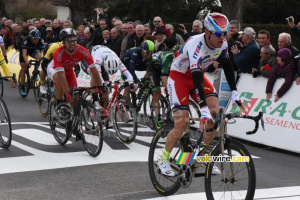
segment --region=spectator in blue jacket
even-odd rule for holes
[[[243,50],[239,50],[237,46],[235,45],[232,46],[231,50],[234,56],[234,60],[236,64],[238,67],[238,72],[241,73],[246,73],[251,74],[252,72],[252,68],[258,69],[260,57],[260,48],[256,41],[255,40],[255,32],[253,28],[249,27],[246,27],[242,33],[242,41],[244,45],[242,49]]]

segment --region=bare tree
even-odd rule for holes
[[[222,8],[222,13],[227,16],[229,20],[238,20],[241,24],[242,22],[242,20],[244,0],[220,0]]]

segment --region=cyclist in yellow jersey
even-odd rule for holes
[[[0,53],[0,66],[2,67],[4,74],[4,76],[12,76],[12,72],[10,70],[8,64],[7,66],[8,61],[6,56],[6,52],[3,39],[0,35],[0,48],[1,46]],[[12,78],[8,79],[10,83],[13,88],[17,87],[13,80],[11,79]]]
[[[53,57],[54,52],[60,47],[64,45],[63,44],[62,42],[55,42],[57,43],[53,43],[47,47],[49,47],[49,48],[45,50],[45,55],[42,59],[42,63],[41,65],[42,69],[47,76],[47,66],[52,59]],[[47,92],[47,90],[45,84],[45,77],[41,77],[40,84],[41,82],[40,89],[41,94],[46,94]]]

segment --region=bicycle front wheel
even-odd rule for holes
[[[35,98],[38,103],[39,100],[39,96],[40,84],[38,78],[38,77],[39,76],[35,75],[31,77],[31,84],[33,89],[34,95]]]
[[[159,129],[153,138],[150,147],[148,161],[148,165],[151,181],[155,189],[162,195],[167,196],[172,195],[179,190],[180,186],[179,182],[179,178],[173,177],[169,177],[162,175],[158,166],[156,165],[159,160],[161,155],[163,154],[167,136],[174,127],[173,125],[166,125]],[[170,164],[175,174],[179,174],[180,166],[176,164],[182,150],[182,146],[180,142],[177,143],[170,153]]]
[[[255,169],[252,157],[244,145],[237,141],[230,139],[226,141],[224,149],[224,156],[232,158],[232,156],[249,156],[249,162],[211,162],[207,165],[205,175],[205,187],[206,195],[208,200],[218,199],[238,199],[253,200],[254,196],[256,184],[256,178]],[[213,175],[212,170],[214,165],[219,168],[221,172],[224,168],[224,180],[222,177],[222,173],[219,175]],[[215,149],[212,154],[213,156],[217,156],[221,153],[219,144]]]
[[[82,107],[81,118],[79,125],[79,129],[81,133],[82,139],[81,137],[84,146],[86,150],[91,156],[96,157],[99,155],[102,149],[103,143],[103,132],[102,128],[101,119],[98,113],[93,104],[85,100]]]
[[[49,122],[51,131],[55,139],[59,144],[63,145],[67,143],[69,139],[70,136],[69,135],[67,132],[67,124],[64,124],[59,121],[59,117],[56,112],[56,108],[55,97],[53,96],[50,101],[49,106]]]
[[[12,132],[10,116],[6,105],[3,99],[1,97],[0,99],[0,142],[0,147],[3,148],[7,148],[10,146],[12,138]]]
[[[0,96],[3,97],[3,79],[1,73],[0,74]]]
[[[117,104],[117,100],[114,106],[114,112],[113,114],[114,118],[113,122],[116,133],[117,138],[123,143],[130,144],[135,139],[137,132],[137,116],[136,109],[128,99],[124,97],[120,97]]]

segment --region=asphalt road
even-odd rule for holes
[[[152,186],[148,172],[147,159],[150,142],[153,134],[145,125],[139,123],[139,132],[135,141],[129,145],[122,144],[116,139],[113,130],[105,133],[104,145],[101,153],[97,158],[93,158],[88,155],[80,142],[71,141],[64,146],[59,146],[49,131],[48,118],[43,118],[39,112],[32,90],[26,100],[20,97],[17,89],[12,89],[5,83],[4,99],[8,107],[13,125],[13,140],[10,149],[0,149],[0,200],[36,199],[116,199],[204,199],[204,178],[195,178],[189,188],[182,188],[171,198],[161,197]],[[242,141],[254,158],[257,177],[256,195],[254,199],[300,199],[300,173],[299,169],[300,163],[299,154],[292,153],[252,143]]]

